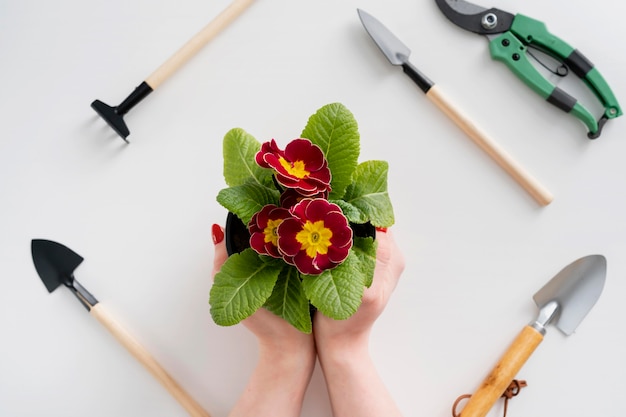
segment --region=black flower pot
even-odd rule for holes
[[[226,249],[229,256],[235,253],[239,253],[250,247],[249,238],[250,240],[250,235],[245,224],[232,212],[228,212],[225,229],[225,239]]]
[[[239,253],[250,247],[249,241],[250,235],[245,224],[233,213],[229,212],[227,216],[225,231],[225,239],[226,249],[229,256],[235,253]],[[357,224],[349,223],[355,237],[369,237],[376,238],[376,229],[370,222],[363,224]]]

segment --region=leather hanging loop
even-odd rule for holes
[[[522,388],[528,385],[525,380],[513,380],[504,392],[501,397],[505,399],[504,402],[504,408],[503,417],[506,417],[508,408],[508,401],[519,394]],[[458,397],[455,401],[452,407],[452,417],[460,417],[461,415],[457,410],[459,403],[465,399],[469,399],[471,396],[471,394],[465,394]]]

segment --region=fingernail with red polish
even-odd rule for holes
[[[213,244],[217,244],[222,242],[224,238],[224,233],[220,225],[216,224],[213,224],[212,229],[212,234]]]
[[[376,231],[385,233],[387,232],[387,228],[383,227],[376,227],[376,229],[375,227]]]

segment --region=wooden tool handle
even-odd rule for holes
[[[542,206],[549,204],[553,199],[552,194],[527,172],[503,149],[483,132],[469,119],[458,110],[442,93],[436,85],[433,85],[425,95],[450,118],[482,149],[496,162]]]
[[[116,321],[102,305],[103,304],[99,303],[91,308],[90,312],[101,324],[105,326],[118,341],[140,362],[144,365],[147,369],[172,395],[187,411],[193,417],[210,417],[210,415],[187,393],[182,388],[161,366],[150,354],[146,349],[142,346],[121,326]]]
[[[468,402],[461,412],[461,417],[485,417],[495,403],[501,396],[522,367],[543,339],[543,335],[531,326],[526,326],[516,338],[491,372],[485,379],[477,390],[470,398]]]
[[[148,77],[144,81],[154,90],[161,84],[201,48],[212,39],[246,9],[255,0],[234,0],[231,4],[209,23]]]

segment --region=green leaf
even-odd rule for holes
[[[214,278],[214,283],[211,289],[209,301],[211,306],[210,311],[213,319],[216,324],[224,326],[234,325],[251,315],[264,305],[271,294],[281,269],[276,263],[268,263],[261,260],[258,254],[251,249],[247,249],[239,254],[233,254],[228,258]]]
[[[362,224],[367,223],[368,219],[364,213],[360,211],[357,207],[343,200],[329,200],[330,202],[338,205],[341,209],[344,215],[345,215],[349,222],[356,224]]]
[[[305,333],[311,333],[312,329],[311,315],[309,309],[309,301],[302,288],[300,276],[296,268],[289,266],[282,270],[271,295],[265,304],[266,308],[275,314],[281,317],[291,324],[299,330]]]
[[[223,189],[217,194],[217,201],[224,207],[231,212],[235,214],[241,219],[244,224],[248,223],[254,214],[267,204],[278,204],[280,194],[277,190],[268,188],[253,182],[250,182],[242,185]]]
[[[376,262],[376,257],[377,241],[376,241],[370,237],[364,238],[355,237],[352,249],[358,260],[358,265],[362,273],[365,278],[364,285],[369,288],[372,284]]]
[[[227,185],[232,186],[238,186],[250,181],[263,185],[269,185],[272,181],[272,171],[261,167],[255,162],[255,155],[261,149],[261,145],[256,139],[241,128],[234,128],[227,132],[223,140],[223,159],[224,163],[223,170],[225,180]]]
[[[325,155],[332,174],[331,191],[330,198],[341,198],[351,181],[352,175],[357,165],[360,151],[360,139],[357,123],[352,113],[343,105],[339,103],[332,103],[324,106],[309,118],[301,136],[310,140],[321,148]]]
[[[360,164],[355,171],[352,184],[348,187],[344,196],[345,201],[360,211],[363,217],[369,220],[375,227],[390,227],[395,221],[393,209],[387,190],[387,185],[388,163],[385,161],[367,161]]]
[[[340,265],[333,269],[324,271],[321,275],[303,275],[303,279],[302,283],[305,293],[315,307],[325,315],[331,318],[339,320],[346,319],[356,312],[361,303],[366,279],[358,265],[359,260],[351,250],[348,258]]]

